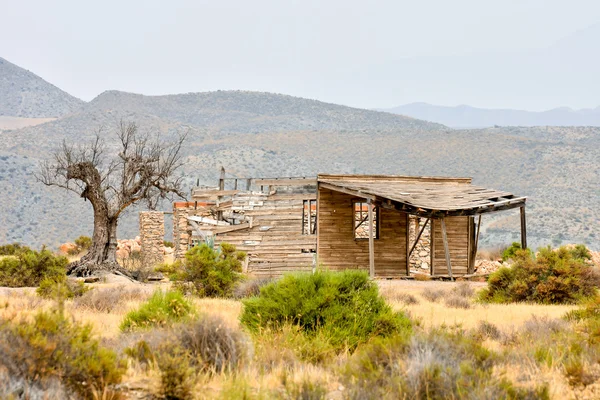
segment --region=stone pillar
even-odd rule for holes
[[[164,222],[164,213],[159,211],[145,211],[139,213],[141,248],[141,252],[142,262],[144,266],[151,267],[161,263],[164,261],[164,237],[165,233]]]
[[[191,236],[189,230],[187,216],[190,215],[190,207],[185,203],[181,204],[179,203],[175,203],[173,209],[173,232],[174,256],[176,260],[181,260],[187,251]]]

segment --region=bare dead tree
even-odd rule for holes
[[[177,140],[169,143],[162,141],[157,134],[153,139],[148,133],[141,133],[135,123],[122,121],[118,124],[117,135],[117,150],[112,158],[108,156],[109,148],[104,141],[102,129],[98,131],[94,139],[89,144],[76,146],[63,142],[61,147],[54,153],[53,158],[41,164],[38,179],[45,185],[59,187],[76,193],[85,200],[89,200],[93,208],[94,216],[94,227],[91,249],[80,260],[70,264],[69,274],[78,276],[94,274],[100,271],[118,271],[125,273],[116,261],[117,233],[118,219],[126,208],[136,203],[145,203],[151,209],[155,209],[160,199],[171,198],[175,195],[182,197],[181,178],[175,178],[174,173],[181,165],[181,149],[187,135],[181,134]]]

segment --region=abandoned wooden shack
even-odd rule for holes
[[[411,275],[411,259],[417,246],[428,255],[429,262],[424,264],[432,276],[454,277],[473,273],[482,215],[520,207],[522,247],[527,248],[526,238],[525,197],[472,185],[471,178],[420,177],[381,175],[319,175],[315,178],[227,178],[223,170],[217,187],[197,187],[192,190],[192,201],[173,203],[175,258],[182,258],[188,248],[202,241],[219,245],[225,241],[248,253],[246,272],[258,275],[279,275],[288,271],[312,270],[318,266],[334,270],[347,269],[367,269],[372,277],[393,278]]]

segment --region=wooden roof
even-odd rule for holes
[[[420,177],[376,175],[330,175],[320,174],[317,179],[320,187],[368,199],[385,207],[392,208],[420,216],[433,218],[445,216],[476,215],[519,207],[525,205],[526,197],[518,197],[511,193],[472,185],[470,178]]]

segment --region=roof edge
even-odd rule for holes
[[[472,184],[472,178],[468,177],[452,177],[430,176],[414,176],[392,175],[361,175],[351,174],[347,175],[341,174],[317,174],[317,181],[325,180],[332,181],[338,180],[341,181],[361,181],[365,180],[380,181],[393,181],[416,182],[426,182],[449,183],[453,183]]]

